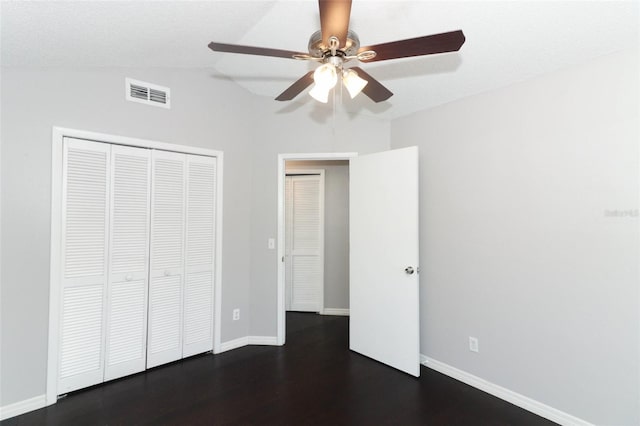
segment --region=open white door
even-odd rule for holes
[[[350,349],[417,377],[420,376],[419,336],[418,221],[418,147],[401,149],[361,156],[350,159]]]

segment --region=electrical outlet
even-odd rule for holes
[[[479,352],[479,343],[477,338],[475,337],[471,337],[470,335],[469,340],[469,350],[473,352]]]
[[[240,319],[240,309],[237,308],[233,310],[233,315],[232,319],[235,321]]]

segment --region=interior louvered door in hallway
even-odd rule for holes
[[[111,156],[109,274],[107,296],[107,324],[105,368],[104,379],[108,380],[143,371],[146,364],[147,310],[149,249],[150,188],[151,150],[113,145],[111,149]]]
[[[60,321],[58,375],[58,394],[64,393],[102,382],[104,369],[104,314],[106,299],[109,204],[110,145],[65,138],[63,148],[62,239],[61,243],[62,259],[62,273],[60,303]]]
[[[323,254],[324,226],[323,222],[324,210],[324,198],[322,180],[322,175],[297,175],[285,176],[285,281],[288,292],[287,298],[288,310],[296,311],[321,312],[323,308],[323,281],[324,269]]]
[[[151,197],[152,201],[149,305],[147,362],[148,368],[182,358],[183,328],[183,309],[185,214],[186,158],[185,154],[154,150],[152,154],[152,184]]]

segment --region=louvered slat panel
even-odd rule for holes
[[[109,324],[108,337],[109,343],[106,363],[108,368],[117,364],[130,361],[143,359],[145,351],[144,342],[146,335],[146,284],[144,280],[116,283],[111,286],[109,310]],[[144,368],[144,362],[141,367]]]
[[[166,158],[154,158],[153,191],[154,195],[153,208],[154,215],[152,227],[153,231],[152,246],[152,270],[159,270],[171,268],[181,268],[183,264],[184,214],[184,156],[178,154],[176,159]]]
[[[105,256],[107,185],[107,151],[94,151],[82,144],[68,147],[66,163],[65,232],[65,253],[64,274],[65,278],[74,278],[90,276],[103,276],[105,272]]]
[[[186,214],[187,218],[186,227],[187,232],[186,247],[186,271],[184,309],[184,331],[183,356],[188,356],[207,351],[213,349],[213,288],[215,245],[216,173],[216,159],[209,157],[187,155],[187,195]]]
[[[175,349],[180,347],[181,339],[181,290],[182,284],[181,276],[173,276],[152,278],[151,282],[149,300],[149,315],[150,319],[149,336],[149,353],[156,354],[165,351]]]
[[[122,153],[115,153],[112,161],[114,166],[113,174],[112,223],[111,258],[111,274],[123,273],[144,272],[148,266],[147,256],[148,244],[149,214],[149,158],[147,150],[130,148],[140,151],[140,155],[129,155]]]
[[[213,265],[214,259],[215,235],[215,163],[213,158],[188,156],[188,176],[187,183],[188,187],[187,202],[187,267],[201,265]]]
[[[212,336],[213,302],[213,276],[211,271],[188,274],[185,281],[185,297],[184,310],[185,330],[184,339],[185,345],[191,345],[199,342],[211,340]]]
[[[102,338],[102,327],[103,285],[98,285],[87,286],[69,287],[63,290],[62,305],[62,322],[61,327],[62,333],[60,354],[61,354],[59,374],[60,380],[73,376],[101,370]],[[66,391],[72,390],[67,387]]]
[[[321,267],[319,256],[302,256],[298,255],[293,257],[292,272],[293,285],[292,302],[292,309],[297,310],[317,310],[318,306],[318,301],[320,294],[319,282],[321,277],[320,272]]]
[[[292,216],[294,230],[293,234],[292,247],[293,250],[307,249],[315,249],[319,248],[320,228],[319,180],[315,179],[303,179],[303,177],[296,177],[293,181],[293,209]]]

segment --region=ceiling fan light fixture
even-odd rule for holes
[[[335,66],[329,63],[325,63],[317,68],[314,73],[313,78],[317,88],[319,87],[327,91],[327,92],[335,86],[338,80],[338,78]]]
[[[309,95],[319,102],[326,103],[328,102],[328,97],[331,90],[331,87],[327,88],[324,88],[318,85],[319,84],[314,84],[313,88],[309,91]]]
[[[344,85],[347,89],[352,99],[356,97],[363,89],[368,83],[368,81],[358,76],[357,72],[350,69],[346,69],[343,74],[342,81]]]

